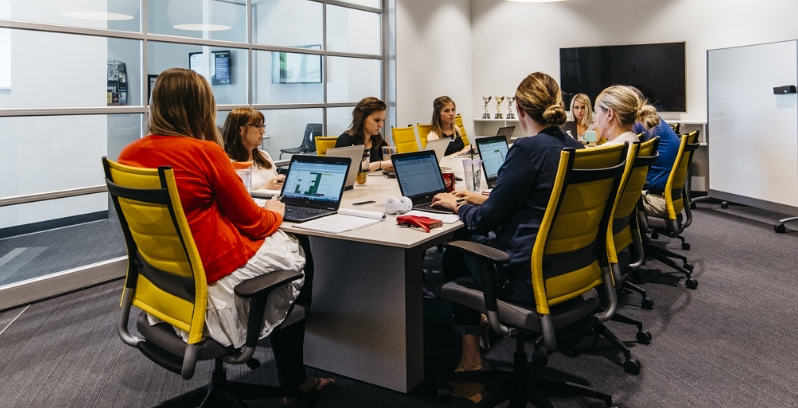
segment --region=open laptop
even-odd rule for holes
[[[353,146],[335,148],[331,148],[326,151],[326,156],[331,157],[345,157],[350,158],[352,164],[349,168],[344,186],[345,191],[352,189],[355,183],[358,170],[358,165],[362,159],[365,146],[363,145],[355,145]]]
[[[431,208],[430,205],[434,196],[438,193],[446,192],[438,161],[434,149],[409,153],[393,154],[391,158],[402,195],[412,199],[414,209],[431,212],[449,214],[454,212],[440,208]]]
[[[429,141],[426,145],[424,149],[428,151],[431,150],[435,152],[437,159],[439,163],[444,158],[445,152],[448,146],[451,142],[451,139],[447,138],[442,138],[435,140]]]
[[[497,134],[497,136],[504,136],[508,144],[511,143],[512,136],[514,132],[515,126],[505,126],[507,127],[502,127],[498,129]]]
[[[284,221],[302,222],[336,213],[340,205],[347,173],[351,165],[350,158],[318,156],[294,155],[291,159],[290,165],[282,191],[282,202],[286,205]]]
[[[486,183],[489,189],[492,189],[495,185],[498,175],[499,168],[503,165],[508,151],[508,143],[505,136],[495,136],[491,137],[481,138],[476,140],[477,148],[479,152],[485,176]]]

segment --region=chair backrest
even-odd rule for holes
[[[317,136],[315,139],[316,151],[318,156],[325,156],[327,149],[334,148],[338,137],[336,136]]]
[[[549,315],[549,307],[576,297],[601,284],[605,279],[611,281],[610,272],[606,249],[606,234],[622,175],[625,169],[627,154],[627,144],[591,149],[566,149],[562,151],[559,166],[548,205],[541,224],[532,253],[532,282],[538,314]]]
[[[469,145],[470,143],[463,122],[462,116],[459,113],[455,118],[455,125],[459,127],[461,136],[463,141],[464,145]]]
[[[679,134],[680,128],[680,123],[675,123],[669,125],[673,131],[677,134]]]
[[[306,127],[304,132],[302,145],[300,147],[301,152],[309,152],[316,151],[315,137],[322,135],[322,124],[318,123],[307,123]]]
[[[418,123],[416,124],[418,136],[421,143],[421,150],[425,149],[428,142],[427,137],[431,130],[431,125],[427,124],[422,124]]]
[[[173,171],[170,167],[164,166],[154,169],[131,167],[108,160],[103,157],[107,185],[124,234],[129,259],[122,304],[123,312],[118,329],[123,340],[130,345],[130,335],[127,331],[127,315],[132,305],[188,333],[188,346],[202,342],[207,298],[207,284],[204,269],[180,202]],[[187,353],[196,352],[193,347],[186,347],[188,361],[195,361]]]
[[[393,142],[396,147],[396,153],[406,153],[419,151],[418,143],[417,143],[414,129],[412,125],[400,128],[392,127],[391,128]]]
[[[693,152],[698,149],[699,145],[698,141],[699,131],[697,130],[680,136],[681,140],[678,152],[666,184],[663,196],[666,202],[668,221],[671,221],[671,225],[677,221],[677,215],[681,213],[685,208],[684,197],[685,192],[684,188],[688,174],[689,165],[691,161]]]

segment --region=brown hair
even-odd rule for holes
[[[563,106],[560,88],[556,81],[550,76],[544,73],[536,72],[527,76],[519,85],[515,94],[517,107],[525,112],[533,120],[547,127],[561,125],[566,122],[567,116]]]
[[[592,121],[592,114],[593,108],[589,96],[583,93],[579,93],[574,96],[571,101],[570,109],[573,115],[575,104],[577,101],[585,105],[586,109],[585,116],[583,117],[581,125],[588,127]],[[576,118],[574,115],[574,119],[576,122]]]
[[[353,120],[350,128],[346,131],[352,138],[354,144],[365,144],[365,121],[370,115],[376,112],[384,111],[388,108],[385,103],[379,99],[374,97],[365,97],[355,107],[352,112]],[[378,146],[382,140],[382,136],[378,134],[376,135],[368,135],[371,137],[373,146]]]
[[[646,99],[639,96],[639,90],[628,86],[616,85],[607,88],[600,93],[596,100],[596,107],[605,111],[612,110],[622,125],[627,126],[632,125],[636,122],[641,122],[646,129],[650,129],[657,126],[660,120],[656,110]]]
[[[256,167],[271,169],[272,165],[259,151],[257,147],[251,151],[247,151],[242,142],[242,128],[249,124],[263,124],[265,120],[263,114],[256,109],[249,107],[240,107],[234,109],[228,114],[221,132],[224,142],[225,151],[232,160],[237,161],[247,161],[251,152],[253,162]]]
[[[436,133],[440,139],[444,137],[442,128],[441,119],[441,112],[450,102],[456,110],[456,105],[450,97],[446,96],[442,96],[437,98],[433,101],[433,111],[431,123],[431,131]],[[454,135],[455,139],[460,136],[460,132],[458,126],[453,124]]]
[[[215,99],[210,86],[206,80],[194,71],[180,68],[171,68],[161,73],[158,77],[152,93],[150,112],[149,130],[151,134],[173,136],[187,136],[202,140],[212,141],[222,146],[224,145],[215,124],[216,108]]]

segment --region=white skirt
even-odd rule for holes
[[[249,301],[237,297],[234,292],[235,286],[245,280],[279,270],[303,271],[305,260],[304,252],[295,237],[279,230],[265,239],[261,247],[246,264],[229,275],[208,286],[208,299],[203,336],[212,338],[224,346],[233,345],[237,349],[244,345],[246,338]],[[272,291],[267,300],[263,326],[259,338],[266,337],[284,320],[290,307],[297,297],[304,283],[304,275],[303,278],[284,285]],[[187,341],[189,333],[175,328],[177,334]],[[148,315],[151,326],[161,321]]]

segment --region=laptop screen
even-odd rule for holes
[[[326,162],[294,160],[291,164],[282,192],[284,199],[308,201],[321,204],[333,204],[340,201],[344,183],[347,175],[348,166],[347,162]]]
[[[412,197],[445,191],[445,186],[441,175],[441,171],[434,151],[421,151],[419,152],[393,155],[392,160],[400,187],[403,196]]]
[[[508,145],[504,137],[495,137],[491,138],[477,139],[478,148],[480,156],[483,161],[486,180],[491,180],[497,178],[499,169],[504,162],[508,151]]]

